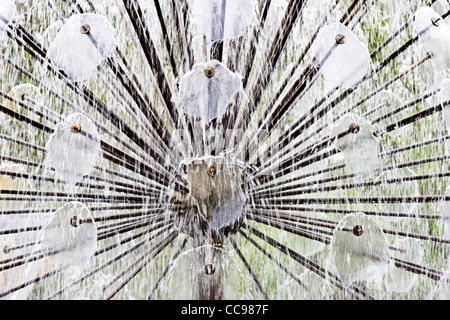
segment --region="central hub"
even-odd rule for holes
[[[196,158],[183,162],[178,169],[178,177],[173,186],[170,197],[171,201],[171,210],[177,213],[177,222],[181,231],[192,236],[199,245],[204,244],[220,245],[225,237],[237,231],[242,221],[244,206],[246,198],[241,186],[242,182],[242,171],[237,161],[230,157],[222,156],[207,156],[209,157]]]

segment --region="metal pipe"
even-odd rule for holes
[[[249,191],[251,193],[264,191],[260,189],[267,189],[275,186],[279,186],[297,181],[316,175],[328,172],[345,168],[345,163],[336,166],[310,173],[297,176],[293,178],[286,179],[281,182],[272,182],[268,184],[263,184],[250,188]],[[406,151],[431,144],[445,141],[450,139],[450,136],[444,136],[437,138],[395,149],[386,151],[378,155],[381,158],[394,154]],[[424,160],[428,161],[425,159],[421,159],[423,160],[418,160],[419,162],[414,161],[393,166],[389,166],[382,169],[378,171],[384,171],[393,169],[399,166],[404,167],[416,165],[423,163]],[[344,179],[354,177],[354,174],[350,174],[346,175],[342,175],[339,179]],[[437,158],[430,158],[429,161],[432,161],[431,159],[436,159],[436,161],[439,161],[439,157]]]
[[[272,45],[267,52],[264,68],[260,73],[258,78],[252,89],[249,89],[250,95],[247,105],[242,107],[242,114],[235,113],[235,118],[230,121],[233,125],[233,129],[240,129],[242,125],[245,128],[248,124],[250,116],[256,108],[258,102],[262,95],[263,90],[270,80],[271,75],[280,56],[282,50],[286,44],[290,34],[289,32],[298,20],[307,0],[291,0],[288,4],[285,14],[278,30],[272,42]]]
[[[263,125],[267,126],[267,132],[265,132],[262,138],[256,139],[260,142],[266,139],[280,120],[293,106],[313,84],[318,75],[318,69],[314,67],[314,63],[310,63],[305,68],[302,75],[297,80],[286,95],[282,102],[280,102],[278,107],[272,108],[276,101],[283,91],[284,87],[282,85],[281,89],[272,101],[259,123],[257,134],[261,128],[262,130]],[[302,61],[306,53],[310,48],[309,43],[301,56]],[[256,134],[255,134],[248,140],[254,140]],[[247,161],[249,157],[247,154],[243,160]],[[312,41],[317,35],[318,31],[313,36]],[[338,89],[334,88],[330,94]],[[267,116],[273,111],[270,118]],[[335,9],[333,6],[331,10]]]
[[[317,212],[339,214],[349,214],[361,212],[367,215],[373,216],[390,217],[420,219],[434,219],[438,220],[444,217],[440,214],[429,214],[411,213],[411,214],[400,212],[390,212],[382,211],[349,209],[324,208],[310,207],[305,207],[290,205],[277,205],[272,207],[271,206],[271,210],[277,213],[283,211],[283,213],[294,211],[295,212]],[[253,204],[252,205],[253,210],[262,211],[267,209],[267,205]]]
[[[284,222],[278,221],[261,216],[262,215],[247,214],[247,220],[253,221],[267,225],[276,228],[280,230],[286,231],[305,238],[320,242],[326,244],[330,244],[331,240],[327,237],[322,236],[318,234],[303,230],[297,227],[294,227]]]
[[[53,299],[60,295],[72,287],[82,282],[98,272],[118,261],[127,255],[143,246],[153,239],[167,231],[171,226],[167,226],[156,233],[152,235],[130,248],[117,255],[111,259],[75,280],[69,284],[55,292],[51,295],[46,298],[46,300]],[[93,255],[96,256],[112,249],[116,248],[119,244],[121,245],[135,239],[136,238],[148,233],[148,231],[144,231],[138,234],[122,240],[113,244],[108,247],[99,250]],[[150,232],[157,230],[150,228]]]
[[[44,84],[30,73],[18,65],[10,59],[6,57],[0,51],[0,57],[6,61],[17,70],[32,80],[39,85],[44,87],[46,91],[62,101],[64,103],[68,105],[77,112],[82,113],[86,115],[85,112],[74,105],[69,101]],[[126,142],[117,135],[109,130],[103,125],[96,120],[91,118],[92,121],[101,129],[110,135],[116,140],[130,150],[132,150],[135,154],[139,154],[130,144]],[[9,34],[11,37],[12,35],[10,32]],[[15,40],[18,41],[17,37]]]
[[[440,89],[438,89],[430,92],[426,92],[426,93],[410,102],[407,103],[387,113],[382,115],[375,119],[371,121],[372,126],[373,125],[381,121],[389,118],[403,110],[404,110],[419,103],[424,102],[427,98],[435,96],[436,94],[440,92]]]
[[[262,240],[266,242],[286,255],[324,279],[328,280],[332,284],[341,290],[345,290],[344,286],[338,276],[325,269],[311,260],[306,258],[289,248],[251,226],[245,224],[244,228]],[[373,300],[374,298],[370,296],[370,295],[354,285],[350,285],[347,289],[354,291],[354,293],[350,292],[348,293],[358,299],[361,298],[357,295],[362,295],[362,297]]]
[[[249,264],[240,250],[232,238],[228,239],[231,244],[236,252],[243,263],[248,272],[251,276],[256,285],[262,294],[264,299],[268,301],[269,298],[265,290],[255,274]]]
[[[312,108],[291,127],[297,127],[296,131],[300,132],[304,131],[308,128],[315,122],[323,116],[345,98],[353,92],[357,88],[348,88],[331,103],[308,121],[301,126],[300,125],[305,119],[307,114],[311,114],[315,111],[319,104],[317,104]],[[380,62],[377,67],[372,70],[358,83],[357,87],[377,73],[404,51],[417,41],[419,36],[417,34],[415,37],[411,38],[405,43],[387,57],[384,61]],[[290,131],[292,130],[287,130],[291,136],[294,134]],[[322,99],[320,104],[325,101],[325,99]],[[280,140],[285,139],[282,136]],[[331,94],[327,94],[328,97]]]
[[[267,251],[251,238],[240,229],[238,231],[245,239],[251,243],[266,256],[272,261],[282,270],[287,274],[304,289],[309,292],[310,288],[305,284],[296,276],[280,262]]]
[[[317,153],[331,146],[337,138],[338,139],[342,138],[347,135],[352,133],[353,129],[349,127],[350,128],[332,137],[325,137],[324,139],[317,141],[312,145],[305,148],[300,151],[296,152],[295,159],[304,159]],[[247,183],[251,180],[255,179],[259,176],[263,174],[269,172],[272,166],[265,168],[260,166],[258,172],[254,175],[250,177],[243,183]],[[291,158],[282,161],[276,164],[276,166],[284,167],[289,163],[295,162]],[[289,150],[285,151],[279,151],[280,155],[280,159],[287,154]]]
[[[157,290],[164,279],[168,274],[171,268],[178,257],[181,253],[187,243],[188,239],[186,236],[185,238],[180,246],[172,257],[167,266],[164,270],[162,274],[155,285],[150,293],[147,298],[147,300],[152,300]]]
[[[134,81],[140,91],[144,96],[145,100],[139,94],[137,89],[132,86],[132,83],[126,75],[124,71],[114,58],[109,57],[105,60],[115,75],[118,77],[121,83],[136,103],[136,105],[140,108],[142,112],[151,123],[152,127],[145,126],[145,128],[151,131],[151,135],[155,138],[155,141],[163,141],[168,148],[170,142],[167,138],[168,131],[161,128],[162,119],[154,116],[158,114],[156,110],[151,104],[146,93],[143,91],[141,85],[133,73]],[[129,67],[129,65],[126,59],[120,51],[121,50],[116,46],[116,52],[121,58],[125,65]],[[84,14],[84,11],[79,4],[73,1],[71,2],[76,5],[79,12]],[[91,10],[96,11],[93,3],[90,3]],[[154,134],[152,128],[155,128],[159,133]],[[138,116],[132,110],[129,114]],[[168,150],[165,151],[172,156],[172,152],[167,152]],[[103,70],[100,65],[98,69]],[[136,116],[134,119],[139,122]],[[130,68],[127,70],[132,73]],[[127,104],[125,104],[125,108],[127,108]],[[107,73],[104,74],[109,77]],[[113,83],[111,80],[110,78],[110,82]],[[157,1],[155,0],[155,5]]]
[[[313,198],[265,198],[264,201],[269,205],[293,205],[316,204],[369,204],[392,203],[429,203],[445,201],[450,201],[450,196],[440,195],[426,195],[424,196],[393,196],[371,197],[347,197],[349,198],[341,197]],[[260,203],[259,201],[255,201],[255,203]]]
[[[46,65],[48,70],[50,71],[65,83],[72,90],[86,100],[95,109],[126,135],[144,151],[155,160],[158,164],[164,163],[164,159],[160,158],[152,147],[147,144],[131,127],[120,118],[100,99],[84,86],[75,84],[67,79],[66,75],[61,71],[55,71],[50,63],[44,63],[46,57],[37,55],[29,48],[22,43],[19,39],[9,32],[7,34],[21,46],[37,60],[44,65]],[[31,46],[36,46],[32,40],[25,38],[24,41]]]
[[[362,98],[356,103],[352,106],[348,108],[330,121],[324,124],[311,133],[294,144],[291,148],[293,150],[310,139],[315,135],[320,132],[321,132],[332,123],[336,122],[340,118],[344,115],[355,109],[369,99],[386,88],[417,67],[432,57],[428,54],[427,56],[411,66],[411,67],[405,70],[375,89],[370,93],[369,93]],[[293,142],[292,137],[296,138],[297,135],[301,134],[301,129],[297,129],[292,132],[289,131],[284,134],[282,138],[277,141],[275,146],[271,145],[276,150],[280,150],[286,148],[289,144]],[[266,163],[261,166],[265,167],[270,160],[276,155],[271,152],[269,147],[267,154],[268,159]],[[320,105],[326,99],[324,99],[320,101]]]
[[[142,256],[134,263],[129,267],[133,267],[138,264],[139,261],[143,260],[141,264],[125,279],[104,299],[106,300],[110,300],[130,281],[151,261],[166,247],[178,236],[178,231],[174,231],[154,246],[149,252]],[[106,289],[119,279],[121,277],[117,277],[103,288]],[[126,274],[127,269],[125,269],[121,274]]]
[[[170,10],[175,27],[179,51],[182,55],[183,64],[184,68],[184,73],[191,69],[194,63],[194,58],[193,51],[191,45],[191,38],[189,28],[187,16],[189,10],[188,7],[188,2],[180,2],[173,0],[170,2],[172,10]],[[180,11],[181,11],[185,14],[180,16]]]
[[[438,281],[442,278],[442,272],[435,270],[431,269],[421,265],[415,264],[392,257],[391,258],[397,267],[405,269],[412,272],[420,274],[424,274],[428,276],[432,279]],[[295,228],[290,227],[285,224],[279,223],[273,220],[268,220],[266,219],[262,221],[254,220],[259,222],[291,232],[298,234]],[[429,240],[446,243],[450,242],[437,238],[426,235],[422,235],[410,233],[406,233],[401,233],[401,235],[413,238],[425,240]],[[353,228],[348,228],[346,229],[338,229],[341,231],[353,232]],[[383,229],[383,232],[394,234],[395,231]],[[333,228],[337,226],[337,222],[334,222],[335,225],[330,227]],[[331,242],[329,239],[325,244],[330,244]],[[327,227],[331,226],[321,225]]]
[[[169,56],[170,65],[171,65],[173,73],[175,78],[179,76],[177,65],[176,65],[173,53],[172,47],[170,42],[169,35],[164,19],[159,0],[154,0],[154,2],[156,10],[160,24],[163,38],[166,49]]]
[[[164,69],[151,39],[149,31],[142,14],[139,4],[133,0],[123,0],[123,3],[126,9],[147,59],[149,65],[156,77],[159,88],[161,91],[165,104],[168,108],[168,113],[174,123],[178,123],[179,117],[178,111],[172,101],[173,94],[172,93],[165,74]]]
[[[263,213],[263,210],[258,210],[259,214],[255,215],[250,214],[249,219],[261,223],[305,237],[317,241],[327,244],[331,244],[331,239],[319,236],[319,235],[299,230],[297,225],[289,225],[288,223],[273,219],[275,218],[292,221],[305,223],[308,225],[314,225],[334,229],[338,226],[338,221],[328,221],[321,219],[316,219],[308,217],[303,218],[295,215],[276,213],[271,214]],[[420,234],[382,228],[383,233],[388,234],[435,242],[438,243],[450,244],[450,239],[445,239],[438,237],[425,234]],[[354,232],[354,228],[340,228],[339,231]]]
[[[114,229],[106,230],[108,231],[100,232],[97,236],[97,241],[103,240],[124,233],[143,227],[144,227],[156,222],[163,222],[167,225],[173,223],[173,214],[166,216],[162,215],[155,218],[152,218],[142,222],[132,223],[128,225],[119,227]]]
[[[430,115],[432,115],[443,110],[445,106],[449,105],[450,104],[450,100],[438,104],[407,117],[395,123],[393,123],[387,126],[383,129],[378,130],[373,133],[374,136],[379,136],[385,133],[387,133],[400,128],[421,119],[425,118]]]
[[[407,181],[411,181],[429,179],[450,177],[450,172],[438,172],[440,173],[435,173],[404,177],[400,177],[381,180],[360,182],[320,187],[309,189],[302,189],[302,187],[324,183],[324,181],[317,181],[295,184],[297,185],[291,185],[287,187],[282,187],[275,190],[270,190],[265,192],[261,192],[253,195],[251,199],[263,199],[266,197],[271,196],[282,197],[303,194],[301,195],[312,193],[338,190],[359,188],[389,184],[400,183]],[[450,159],[450,156],[441,156],[433,158],[419,160],[414,162],[421,164]],[[337,181],[349,178],[348,174],[338,177],[333,177],[333,181]],[[398,166],[391,166],[388,168],[393,170],[399,168]],[[386,168],[382,168],[379,172],[387,172]],[[326,179],[328,183],[330,180]],[[431,161],[424,161],[429,160]]]
[[[390,125],[373,133],[376,137],[402,127],[418,120],[426,117],[435,113],[443,110],[444,106],[450,104],[450,100],[438,104],[425,110],[421,111]],[[282,166],[279,166],[283,169],[272,175],[272,178],[277,178],[287,173],[291,173],[294,170],[299,168],[304,165],[312,163],[312,160],[308,160],[298,163],[299,160],[303,160],[303,157],[296,157],[284,161]],[[332,149],[326,154],[314,157],[313,162],[317,161],[322,160],[327,157],[338,152],[338,150]],[[260,179],[256,179],[261,183],[262,183],[269,178],[264,177]]]

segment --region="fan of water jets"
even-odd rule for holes
[[[102,0],[0,0],[0,129],[0,298],[10,299],[449,299],[450,194],[448,162],[450,75],[450,3],[445,0],[314,0]]]

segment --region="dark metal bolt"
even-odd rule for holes
[[[73,133],[79,133],[81,130],[81,125],[79,123],[75,123],[70,127],[70,131]]]
[[[442,19],[439,17],[435,18],[432,18],[431,20],[433,25],[435,26],[439,26],[439,21]]]
[[[70,220],[70,224],[74,227],[78,227],[78,218],[77,216],[73,216]]]
[[[356,236],[361,236],[363,233],[363,227],[360,225],[356,225],[353,229],[353,234]]]
[[[205,76],[207,76],[209,78],[213,77],[215,73],[215,69],[213,67],[209,66],[205,68],[204,71]]]
[[[80,31],[82,34],[86,34],[90,32],[90,26],[88,24],[84,24],[80,27]]]
[[[216,174],[216,169],[214,165],[212,165],[208,167],[207,170],[207,174],[212,177],[214,177]]]
[[[215,273],[215,269],[213,265],[211,264],[206,264],[205,267],[205,274],[210,275],[214,274]]]
[[[349,126],[349,131],[354,134],[358,133],[360,130],[360,126],[358,124],[352,123]]]
[[[336,42],[336,43],[340,44],[344,44],[346,42],[346,38],[345,35],[341,34],[337,34],[335,38]]]

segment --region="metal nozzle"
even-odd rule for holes
[[[84,24],[80,27],[80,31],[82,34],[86,34],[90,32],[90,26],[88,24]]]
[[[360,126],[358,124],[352,123],[349,126],[349,131],[354,134],[358,133],[360,130]]]
[[[210,275],[214,274],[215,273],[215,269],[213,265],[211,264],[206,264],[205,267],[205,274]]]
[[[439,17],[435,18],[432,18],[431,21],[434,26],[439,26],[439,21],[442,19]]]
[[[70,220],[70,224],[74,227],[78,227],[78,218],[77,216],[73,216]]]
[[[344,44],[346,42],[346,38],[345,35],[341,34],[337,34],[335,38],[336,42],[336,43],[340,44]]]
[[[73,133],[79,133],[81,130],[81,125],[79,123],[75,123],[70,127],[70,131]]]
[[[215,69],[213,67],[209,66],[207,66],[204,70],[204,74],[209,78],[213,77],[215,73]]]
[[[207,170],[207,174],[212,177],[214,177],[216,174],[216,167],[213,165],[212,165],[208,167]]]
[[[353,229],[353,233],[354,235],[359,237],[360,236],[363,234],[363,227],[360,225],[356,225]]]

